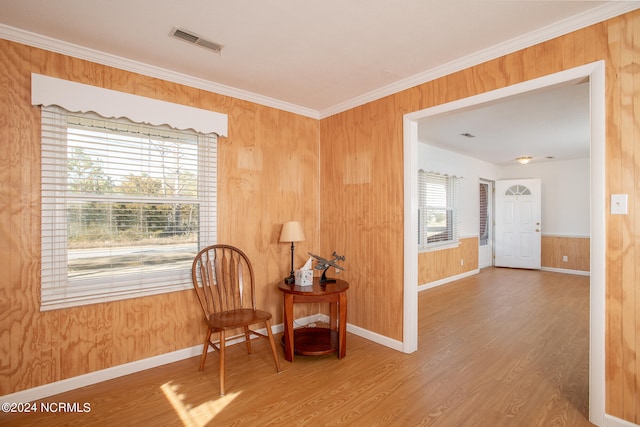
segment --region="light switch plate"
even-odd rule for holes
[[[625,215],[628,214],[628,194],[611,194],[611,214]]]

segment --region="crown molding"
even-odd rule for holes
[[[0,24],[0,38],[112,67],[204,90],[274,108],[315,119],[322,119],[447,75],[505,55],[640,8],[640,1],[617,1],[611,2],[529,33],[523,36],[512,39],[475,53],[366,93],[319,111],[210,81],[95,50],[8,26]]]
[[[503,56],[552,39],[640,8],[640,1],[620,1],[607,4],[573,16],[524,35],[504,42],[407,78],[369,92],[340,103],[319,112],[321,120],[331,116],[382,98],[436,79]]]
[[[0,38],[76,58],[148,76],[227,96],[286,111],[315,119],[319,119],[318,111],[257,94],[225,85],[158,67],[85,47],[5,25],[0,23]]]

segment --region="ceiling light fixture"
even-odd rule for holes
[[[528,156],[517,157],[516,159],[520,164],[525,165],[529,163],[532,159],[532,157]]]

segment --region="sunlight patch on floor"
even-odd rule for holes
[[[192,407],[183,403],[184,394],[178,393],[177,386],[171,384],[171,381],[161,385],[161,389],[186,427],[201,427],[208,424],[228,405],[240,395],[240,392],[233,393],[229,393],[214,400],[207,401],[200,405]]]

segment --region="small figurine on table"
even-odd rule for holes
[[[331,283],[337,281],[334,279],[328,279],[326,276],[326,271],[331,267],[335,267],[337,274],[341,270],[345,270],[345,268],[338,265],[335,261],[345,261],[345,256],[340,256],[334,251],[332,255],[334,257],[332,260],[328,260],[319,256],[309,252],[309,256],[310,254],[316,260],[316,264],[314,268],[318,270],[323,270],[322,277],[321,275],[320,282],[321,284],[326,283]]]

